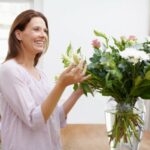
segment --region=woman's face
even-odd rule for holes
[[[47,33],[47,29],[46,25],[44,21],[41,17],[35,17],[30,20],[30,21],[27,25],[24,31],[19,31],[21,30],[16,31],[16,35],[21,44],[21,47],[25,54],[26,53],[30,53],[34,55],[36,55],[38,53],[43,53],[45,51],[47,43],[48,37]]]

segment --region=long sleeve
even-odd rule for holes
[[[63,128],[66,126],[66,119],[63,106],[64,105],[60,106],[59,105],[58,113],[59,113],[60,127]]]
[[[60,127],[64,127],[66,120],[64,113],[63,107],[56,107],[46,123],[45,123],[43,115],[41,109],[41,105],[48,95],[52,87],[49,80],[47,75],[41,70],[37,68],[40,76],[40,80],[36,80],[26,69],[21,66],[13,59],[8,61],[1,65],[0,70],[0,108],[2,118],[1,123],[1,129],[2,149],[5,150],[27,150],[25,149],[32,150],[61,150]]]
[[[43,116],[41,110],[41,106],[36,104],[34,99],[32,96],[30,91],[29,90],[28,83],[25,77],[19,69],[15,66],[12,67],[5,65],[5,67],[2,67],[0,71],[0,90],[2,99],[5,100],[8,105],[17,116],[28,126],[33,129],[44,124],[45,124]]]

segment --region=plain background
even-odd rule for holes
[[[51,82],[55,83],[54,77],[59,74],[63,70],[63,66],[61,58],[62,54],[65,53],[67,45],[71,42],[74,49],[76,49],[81,46],[82,52],[86,57],[88,59],[92,53],[91,41],[95,38],[93,31],[95,29],[99,31],[105,32],[107,34],[115,36],[119,36],[126,35],[124,36],[134,35],[141,39],[149,35],[150,25],[150,1],[148,0],[84,0],[48,0],[44,0],[43,7],[43,11],[48,19],[49,23],[50,37],[50,45],[48,50],[44,57],[42,62],[42,66],[45,71],[49,77]],[[68,123],[105,123],[105,117],[104,113],[106,106],[108,98],[103,96],[97,93],[93,98],[90,94],[88,97],[82,96],[70,113],[68,117]],[[66,88],[66,90],[60,103],[64,101],[72,91],[72,87]]]
[[[49,22],[50,38],[50,45],[48,50],[44,57],[42,62],[42,66],[44,70],[49,76],[50,82],[55,83],[54,77],[59,74],[63,70],[63,66],[61,58],[62,54],[65,53],[67,45],[71,42],[74,49],[76,49],[81,46],[82,52],[86,57],[88,59],[92,53],[91,41],[95,38],[93,31],[95,29],[99,31],[105,32],[107,34],[115,36],[119,36],[126,35],[124,36],[134,35],[141,39],[149,35],[150,17],[150,11],[149,13],[150,4],[149,0],[85,0],[75,0],[77,1],[69,0],[44,0],[43,7],[43,11],[47,18]],[[90,94],[88,97],[82,96],[70,113],[68,117],[68,123],[105,123],[105,117],[104,113],[107,103],[108,97],[104,97],[97,93],[93,98]],[[72,87],[66,88],[66,90],[60,103],[64,101],[72,91]]]

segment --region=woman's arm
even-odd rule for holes
[[[67,115],[70,111],[77,101],[81,96],[83,94],[83,90],[81,89],[77,89],[77,90],[73,92],[67,100],[63,105],[65,115],[67,118]]]
[[[83,81],[87,79],[90,76],[85,76],[85,71],[83,71],[84,65],[85,65],[83,61],[82,61],[76,66],[72,65],[65,70],[60,76],[55,86],[48,96],[46,100],[43,102],[41,107],[42,111],[45,121],[46,122],[56,106],[60,98],[66,87],[72,84],[78,83]],[[66,113],[68,112],[71,107],[78,97],[80,97],[80,91],[76,92],[71,96],[72,102],[72,104],[65,104],[68,105],[66,108]]]

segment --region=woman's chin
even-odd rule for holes
[[[42,48],[40,49],[41,48],[35,50],[36,54],[40,53],[44,53],[45,49]]]

